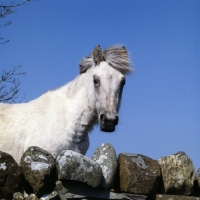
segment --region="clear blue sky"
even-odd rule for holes
[[[38,97],[47,91],[63,85],[76,77],[80,73],[78,64],[82,57],[88,55],[96,45],[100,44],[102,48],[119,43],[125,45],[131,57],[132,66],[136,70],[133,74],[127,77],[120,114],[120,122],[114,133],[105,133],[100,131],[99,127],[95,128],[90,135],[90,147],[86,155],[90,157],[98,146],[104,142],[112,143],[117,153],[124,152],[142,154],[155,159],[175,153],[182,150],[192,159],[196,169],[200,167],[200,0],[195,0],[125,0],[104,0],[100,1],[88,0],[69,0],[50,1],[38,0],[17,8],[17,12],[8,16],[5,20],[1,20],[2,24],[6,19],[12,21],[12,26],[0,28],[0,36],[10,40],[8,44],[0,45],[0,70],[9,69],[21,64],[24,71],[28,71],[27,75],[21,78],[21,89],[18,100],[29,101]],[[11,1],[5,0],[1,3],[10,2]],[[23,100],[24,93],[26,96]]]

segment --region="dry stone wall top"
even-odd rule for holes
[[[25,188],[28,193],[34,193],[39,197],[46,193],[50,193],[53,189],[55,184],[54,184],[56,180],[56,169],[55,160],[51,154],[50,154],[46,151],[38,147],[29,147],[24,153],[21,159],[21,166],[23,174],[25,178],[25,185],[24,183]]]
[[[23,185],[23,181],[21,169],[15,161],[12,156],[4,152],[0,151],[0,199],[3,198],[11,199],[14,192],[20,191],[21,190]]]
[[[102,176],[102,171],[100,166],[94,161],[76,152],[70,150],[66,150],[61,152],[58,156],[56,160],[56,162],[58,173],[58,179],[61,180],[73,180],[83,182],[93,187],[96,187],[101,186]]]
[[[156,200],[200,200],[200,197],[189,196],[177,195],[171,195],[161,194],[157,194],[156,196]]]
[[[87,199],[108,199],[161,200],[200,200],[200,168],[196,173],[191,159],[182,151],[172,155],[160,158],[159,162],[141,154],[123,153],[119,154],[118,159],[112,145],[104,143],[95,151],[91,159],[73,151],[67,150],[61,152],[59,156],[55,159],[46,151],[37,147],[31,147],[23,154],[20,167],[11,156],[3,152],[0,152],[0,199],[11,200],[12,198],[15,200],[42,200]],[[29,197],[24,198],[22,194],[22,185]],[[113,187],[114,181],[120,187]],[[162,185],[163,190],[159,190]]]
[[[160,168],[158,162],[158,161],[152,159],[146,156],[138,154],[122,153],[121,153],[118,158],[119,162],[119,169],[120,183],[120,187],[121,191],[126,192],[138,194],[151,195],[156,194],[161,180],[161,175]]]
[[[104,143],[98,147],[95,151],[91,159],[93,160],[99,164],[102,170],[103,175],[102,180],[102,187],[108,189],[113,187],[117,173],[117,169],[118,165],[116,153],[112,145],[107,143]]]
[[[194,182],[197,178],[197,176],[192,162],[190,158],[183,152],[178,152],[178,153],[170,155],[170,156],[161,157],[158,162],[160,163],[163,178],[164,188],[164,193],[173,194],[185,195],[189,195],[193,194]]]

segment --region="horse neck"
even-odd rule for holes
[[[97,121],[97,114],[95,104],[94,94],[93,83],[91,80],[91,75],[87,73],[84,73],[75,78],[74,80],[67,84],[64,90],[64,92],[67,97],[68,101],[70,101],[70,105],[74,115],[76,116],[78,121],[83,125],[94,125]]]

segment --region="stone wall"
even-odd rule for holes
[[[145,199],[150,200],[200,200],[200,167],[196,173],[193,164],[190,158],[183,152],[179,152],[175,154],[160,158],[158,161],[143,155],[130,153],[120,153],[117,158],[114,148],[110,144],[104,143],[95,151],[91,159],[73,151],[67,150],[60,153],[56,159],[46,151],[38,147],[29,147],[22,157],[20,167],[9,154],[0,151],[0,199],[31,200],[44,199],[48,200],[71,199],[130,199],[141,200]],[[27,194],[26,197],[23,195],[25,190]]]

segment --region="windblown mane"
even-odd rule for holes
[[[124,47],[120,45],[115,45],[110,47],[109,47],[104,50],[103,51],[103,56],[105,61],[111,66],[125,75],[126,74],[130,73],[132,70],[131,66],[130,68],[130,63],[128,54],[125,48],[126,47]],[[93,58],[93,53],[89,53],[91,54],[86,57],[83,57],[79,64],[80,69],[80,73],[82,73],[86,72],[88,68],[95,65]]]

